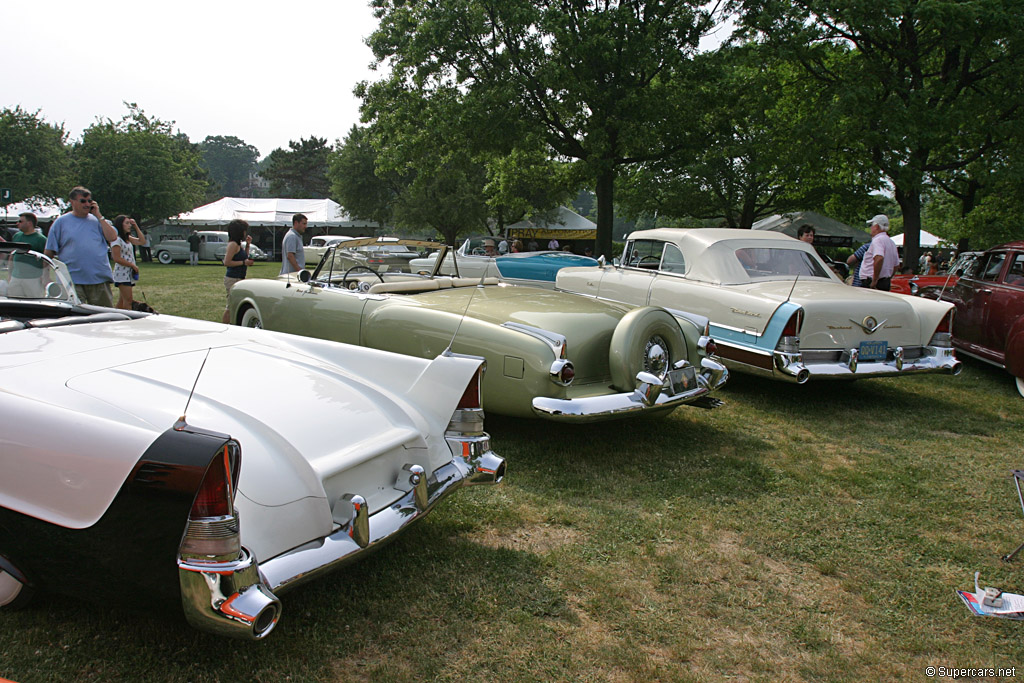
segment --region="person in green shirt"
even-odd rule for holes
[[[28,254],[15,254],[8,291],[8,296],[15,298],[43,298],[45,285],[42,281],[43,268],[38,258]],[[19,230],[14,236],[12,241],[29,245],[33,250],[42,253],[47,239],[38,228],[37,219],[34,213],[26,212],[20,214],[17,226]]]

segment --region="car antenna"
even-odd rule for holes
[[[468,313],[469,308],[475,295],[479,289],[483,289],[486,275],[486,271],[478,284],[473,289],[473,291],[470,295],[466,306],[448,346],[442,354],[446,356],[451,354],[454,342]]]
[[[212,346],[207,350],[192,386],[182,414],[178,421],[174,426],[175,429],[179,431],[186,425],[186,417],[191,400],[193,396],[200,377],[205,367],[205,364],[212,350]]]
[[[794,279],[794,281],[790,291],[787,296],[786,301],[783,303],[789,302],[791,298],[797,282],[799,278],[799,274],[797,274]]]

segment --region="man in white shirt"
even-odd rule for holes
[[[305,265],[305,259],[302,235],[306,230],[308,222],[307,217],[300,213],[296,213],[292,219],[292,227],[285,236],[282,242],[282,262],[281,275],[301,271]]]
[[[880,214],[867,221],[870,226],[871,242],[861,264],[859,272],[861,287],[877,289],[885,291],[889,291],[892,276],[899,264],[899,257],[896,245],[888,235],[889,227],[889,220],[887,216]]]

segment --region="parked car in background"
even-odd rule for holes
[[[333,245],[314,271],[268,279],[248,279],[235,285],[229,297],[230,321],[246,327],[261,327],[429,358],[449,350],[485,357],[488,370],[483,381],[484,409],[504,415],[582,422],[653,413],[662,415],[685,403],[711,408],[719,403],[709,397],[728,377],[724,367],[716,361],[705,318],[653,307],[639,309],[542,289],[504,285],[493,279],[375,272],[361,265],[337,271]]]
[[[894,275],[891,279],[891,291],[902,294],[919,296],[931,288],[942,289],[948,289],[954,287],[962,274],[968,271],[982,252],[974,251],[960,253],[950,266],[947,272],[941,275]]]
[[[942,291],[933,289],[924,296],[942,295],[942,300],[952,302],[957,312],[953,327],[953,343],[958,351],[1005,369],[1015,378],[1017,391],[1024,397],[1024,241],[1016,241],[992,248],[977,257],[972,267],[959,278],[955,286]]]
[[[730,369],[800,383],[813,379],[857,379],[866,377],[934,372],[958,373],[962,368],[951,347],[952,305],[848,286],[836,277],[810,245],[776,232],[722,229],[661,229],[635,232],[629,236],[620,265],[589,268],[568,268],[558,272],[556,288],[600,299],[635,305],[685,309],[710,319],[710,332],[717,342],[718,352]]]
[[[428,513],[440,500],[463,485],[501,481],[505,462],[491,450],[480,406],[482,360],[450,354],[428,360],[306,338],[182,318],[80,305],[61,265],[37,253],[0,245],[16,264],[39,268],[42,298],[0,297],[0,404],[4,425],[0,464],[0,610],[21,607],[37,589],[140,607],[149,614],[159,605],[182,611],[193,626],[217,634],[252,639],[267,637],[283,614],[280,594],[358,558],[391,539]]]
[[[489,256],[484,246],[484,242],[495,238],[478,237],[467,239],[456,251],[447,250],[439,268],[437,253],[410,261],[411,271],[419,273],[430,273],[436,269],[441,274],[473,278],[496,277],[505,282],[553,289],[557,272],[562,268],[576,266],[598,266],[598,260],[561,251],[541,251]]]
[[[310,238],[310,244],[304,247],[305,261],[308,264],[318,263],[325,252],[328,246],[344,241],[354,239],[353,237],[337,235],[323,235]]]
[[[224,231],[197,231],[200,237],[199,252],[199,261],[223,261],[227,249],[228,239],[228,233]],[[159,242],[152,246],[153,255],[162,264],[169,264],[173,262],[188,262],[190,250],[186,239],[171,239]],[[268,256],[264,251],[255,245],[250,245],[250,258],[257,260],[267,260]]]

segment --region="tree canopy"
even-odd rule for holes
[[[311,137],[289,142],[289,150],[277,148],[269,154],[261,174],[270,184],[270,194],[280,197],[325,199],[329,197],[330,185],[328,178],[328,159],[330,151],[326,138]]]
[[[199,146],[204,167],[208,170],[211,180],[217,184],[219,192],[225,196],[238,197],[243,195],[249,183],[250,172],[255,172],[260,150],[235,136],[207,136]]]
[[[74,146],[73,153],[78,171],[79,183],[90,188],[108,217],[120,213],[137,216],[144,220],[162,218],[192,209],[203,200],[208,185],[205,172],[200,165],[200,150],[185,135],[173,132],[173,123],[149,117],[136,104],[127,104],[129,111],[120,121],[99,120],[84,131],[81,142]]]
[[[685,95],[690,55],[694,54],[700,37],[712,27],[713,6],[681,0],[636,0],[632,2],[607,2],[535,0],[463,0],[443,3],[373,0],[381,25],[368,41],[379,63],[390,67],[388,78],[365,89],[364,115],[372,119],[387,110],[394,94],[408,88],[424,98],[444,97],[460,102],[479,125],[479,112],[491,112],[490,124],[474,129],[485,143],[504,143],[518,131],[529,130],[541,136],[553,155],[583,165],[580,175],[594,185],[598,200],[598,253],[610,253],[615,180],[620,167],[660,157],[684,145],[687,117],[696,105]]]
[[[0,109],[0,186],[11,190],[10,202],[15,203],[30,199],[49,200],[66,196],[71,187],[70,158],[66,145],[67,134],[62,126],[47,123],[38,111],[32,113],[17,107]]]

